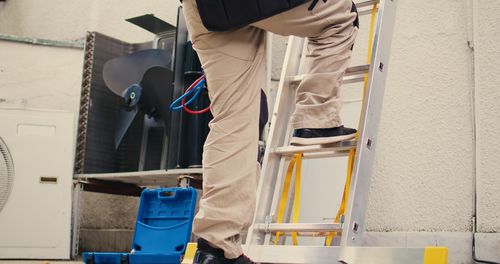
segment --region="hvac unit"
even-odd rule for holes
[[[0,109],[0,259],[70,259],[71,227],[72,183],[75,139],[74,114],[66,112]]]
[[[97,32],[89,32],[86,37],[82,88],[77,138],[75,169],[77,177],[83,185],[83,190],[128,195],[140,195],[141,186],[176,186],[183,180],[188,179],[190,185],[201,188],[202,160],[203,145],[209,132],[209,123],[212,118],[210,111],[205,112],[210,103],[207,87],[195,85],[203,73],[200,61],[188,38],[187,26],[181,9],[179,9],[176,28],[150,14],[129,19],[128,21],[147,30],[156,35],[152,42],[142,43],[129,43],[109,37]],[[267,102],[262,91],[261,116],[261,133],[267,121]],[[180,102],[181,96],[192,111],[175,111],[184,108]]]
[[[186,86],[202,75],[201,66],[195,53],[187,40],[188,36],[182,13],[179,12],[177,28],[151,15],[146,15],[128,19],[128,21],[147,30],[156,35],[152,42],[140,43],[129,43],[95,32],[89,32],[86,37],[82,89],[77,137],[75,168],[77,177],[84,184],[83,190],[121,194],[139,195],[141,189],[137,187],[151,185],[170,186],[177,185],[179,176],[195,175],[201,178],[201,161],[203,144],[208,132],[208,122],[212,118],[210,112],[199,115],[189,115],[180,111],[175,112],[170,109],[171,103],[185,92]],[[194,110],[204,109],[209,103],[207,89],[201,89],[199,96],[190,107]]]

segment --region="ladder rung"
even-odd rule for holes
[[[329,235],[331,233],[329,232],[296,232],[297,236],[300,237],[325,237]],[[288,237],[293,236],[294,232],[281,232],[280,235],[284,237]]]
[[[272,223],[270,224],[256,224],[255,229],[258,230],[263,231],[267,233],[284,232],[325,232],[325,233],[334,231],[341,232],[342,228],[340,224],[336,223],[277,223]]]
[[[362,81],[364,79],[364,75],[369,72],[368,71],[370,66],[369,64],[355,66],[347,68],[345,73],[344,76],[343,83],[350,83],[358,81]],[[301,81],[304,78],[305,74],[300,74],[302,75],[290,76],[289,79],[290,83],[293,83]]]
[[[345,75],[347,76],[360,74],[364,74],[368,73],[370,66],[369,64],[363,64],[365,65],[361,65],[349,67],[346,70]]]
[[[379,3],[379,0],[368,0],[370,1],[359,2],[361,3],[356,3],[356,6],[358,10],[358,15],[361,16],[371,14],[372,10],[371,6],[376,3]]]
[[[321,145],[301,146],[290,146],[278,147],[274,149],[273,153],[285,156],[290,156],[296,153],[303,153],[305,158],[335,157],[336,156],[344,156],[348,154],[348,151],[356,147],[357,141],[352,140],[350,141],[345,141],[337,143]]]
[[[359,8],[368,7],[366,6],[371,6],[376,3],[379,3],[379,0],[367,0],[369,1],[365,1],[357,3],[356,2],[356,7]]]
[[[371,14],[372,10],[371,12],[371,9],[367,9],[365,10],[359,10],[358,13],[359,16],[362,16]]]
[[[364,74],[360,75],[346,76],[343,78],[342,84],[354,83],[363,82],[364,80]]]

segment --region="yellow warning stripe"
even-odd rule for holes
[[[447,264],[448,262],[448,248],[444,247],[426,247],[424,253],[424,257],[423,264]]]
[[[188,243],[186,249],[182,263],[183,264],[192,264],[194,259],[195,254],[197,249],[197,243]]]

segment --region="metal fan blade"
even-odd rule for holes
[[[172,100],[173,92],[173,72],[164,67],[152,67],[146,71],[140,85],[142,88],[142,96],[141,109],[147,114],[151,114],[153,111],[160,115],[166,126],[169,126],[171,114],[169,107]]]
[[[168,66],[172,61],[171,54],[164,50],[154,49],[144,50],[109,60],[104,64],[103,73],[103,79],[109,89],[114,93],[121,96],[125,89],[131,85],[139,82],[142,78],[146,70],[154,66]]]
[[[115,132],[115,149],[119,149],[118,148],[129,128],[135,119],[138,114],[138,110],[135,108],[130,111],[120,110],[120,112],[118,116],[118,120],[117,125]]]

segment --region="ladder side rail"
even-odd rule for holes
[[[269,213],[272,201],[271,198],[273,195],[278,176],[274,174],[279,168],[282,159],[280,155],[277,155],[271,151],[279,146],[283,145],[286,136],[284,132],[280,133],[278,132],[287,130],[292,106],[289,102],[294,102],[295,95],[295,91],[290,89],[287,76],[295,75],[298,71],[300,56],[296,56],[302,49],[304,40],[290,35],[284,62],[285,67],[282,70],[280,81],[275,104],[271,119],[270,134],[269,134],[258,186],[256,206],[253,223],[264,223]],[[264,234],[250,227],[247,238],[247,244],[263,244]]]
[[[296,192],[295,193],[296,179],[296,173],[292,173],[292,176],[290,180],[290,187],[289,191],[288,196],[286,199],[286,207],[284,212],[283,219],[282,223],[291,223],[294,205],[294,201]],[[278,241],[279,245],[285,245],[290,237],[282,235],[280,241]],[[281,190],[279,193],[281,194]],[[285,160],[285,158],[282,159]]]
[[[283,158],[280,161],[278,173],[276,175],[276,181],[271,203],[270,210],[267,214],[266,224],[274,223],[277,219],[277,213],[282,190],[283,189],[285,174],[285,162],[288,160]],[[265,245],[270,245],[272,241],[271,242],[272,234],[270,233],[266,233],[263,243]],[[253,223],[256,224],[258,223]]]
[[[282,190],[284,184],[285,172],[287,167],[286,164],[290,162],[291,157],[286,157],[281,155],[280,171],[278,172],[276,185],[273,200],[269,214],[272,223],[276,222],[280,205]],[[305,72],[307,66],[306,59],[308,44],[308,39],[296,37],[292,40],[302,46],[300,54],[294,54],[298,59],[299,66],[292,76],[296,76]],[[288,123],[284,140],[281,146],[288,145],[293,132],[293,128],[289,121],[290,121],[291,114],[295,109],[295,96],[298,83],[293,83],[288,81],[288,89],[292,90],[293,97],[291,101],[288,101],[290,108]],[[286,199],[286,206],[282,221],[284,223],[290,223],[293,210],[293,200],[295,196],[295,186],[296,182],[295,180],[296,174],[292,175],[289,193],[288,197]],[[267,245],[273,243],[272,238],[273,234],[271,233],[266,234],[264,244]],[[282,244],[286,244],[288,237],[283,235],[278,243]],[[289,80],[291,76],[285,77]],[[274,152],[277,149],[273,149]]]
[[[281,196],[283,189],[286,172],[287,164],[290,160],[291,157],[287,157],[282,155],[275,155],[274,158],[278,158],[280,161],[278,174],[272,173],[275,175],[276,179],[270,210],[267,214],[267,221],[273,223],[277,221],[278,211],[280,206]],[[291,92],[287,102],[293,102],[288,104],[287,116],[288,118],[286,131],[282,128],[281,132],[285,135],[281,144],[281,146],[286,145],[290,140],[293,130],[293,129],[289,121],[291,115],[295,109],[295,92]],[[285,223],[290,221],[291,203],[291,199],[294,194],[293,187],[294,181],[292,180],[291,192],[288,197],[286,203],[287,207],[282,220]],[[301,71],[303,67],[304,49],[302,49],[302,53],[292,55],[298,57],[300,62],[297,72]],[[268,245],[272,243],[272,233],[266,233],[264,241],[264,245]],[[288,89],[294,91],[293,86],[289,81],[288,84]],[[292,38],[294,42],[300,41],[305,43],[302,39],[296,38]],[[273,148],[270,153],[279,154],[275,152],[276,148]],[[292,66],[292,70],[296,67]]]
[[[307,57],[306,57],[308,49],[308,45],[309,39],[307,38],[303,38],[301,39],[302,45],[302,49],[300,55],[299,63],[299,67],[297,71],[294,75],[294,76],[298,75],[303,74],[306,72],[306,67],[308,67],[308,66],[306,62]],[[298,39],[298,38],[299,37],[295,38]]]
[[[356,156],[349,195],[346,219],[341,241],[341,246],[361,246],[363,233],[365,228],[365,217],[367,206],[374,160],[375,150],[377,143],[377,136],[387,74],[394,23],[395,19],[396,3],[397,0],[382,0],[378,11],[376,29],[374,36],[373,49],[367,89],[366,94],[366,99],[363,104],[363,111]]]

